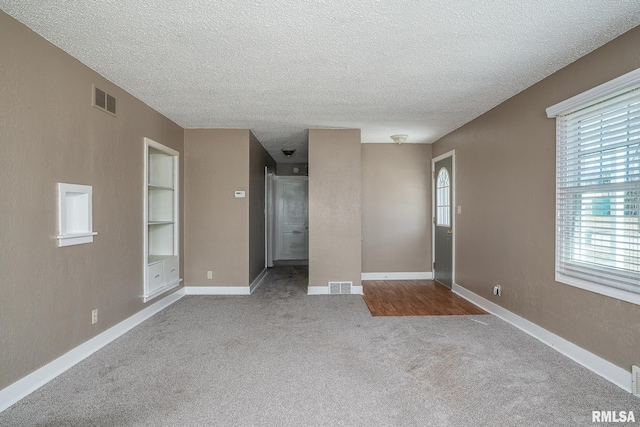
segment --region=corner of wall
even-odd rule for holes
[[[309,286],[327,286],[328,281],[350,281],[358,287],[361,283],[361,139],[359,129],[309,129]]]

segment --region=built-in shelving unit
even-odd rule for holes
[[[181,282],[179,269],[178,200],[178,167],[179,153],[174,150],[145,137],[145,172],[144,195],[145,204],[144,217],[145,237],[144,235],[145,265],[144,302],[176,286]]]

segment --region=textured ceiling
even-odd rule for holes
[[[250,128],[278,162],[306,161],[307,128],[362,128],[362,142],[390,142],[390,134],[408,133],[410,143],[431,143],[515,94],[640,23],[640,0],[548,0],[526,1],[502,0],[219,0],[139,0],[0,0],[0,8],[56,45],[185,128]],[[281,148],[297,148],[297,152],[288,159],[281,154]]]

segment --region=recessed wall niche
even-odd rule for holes
[[[93,236],[98,233],[93,231],[92,216],[92,186],[62,183],[58,183],[58,216],[59,234],[57,237],[59,247],[89,243],[93,242]]]

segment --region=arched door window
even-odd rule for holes
[[[438,174],[436,184],[437,195],[436,204],[436,224],[439,226],[443,226],[450,227],[450,179],[449,174],[446,168],[441,168]]]

